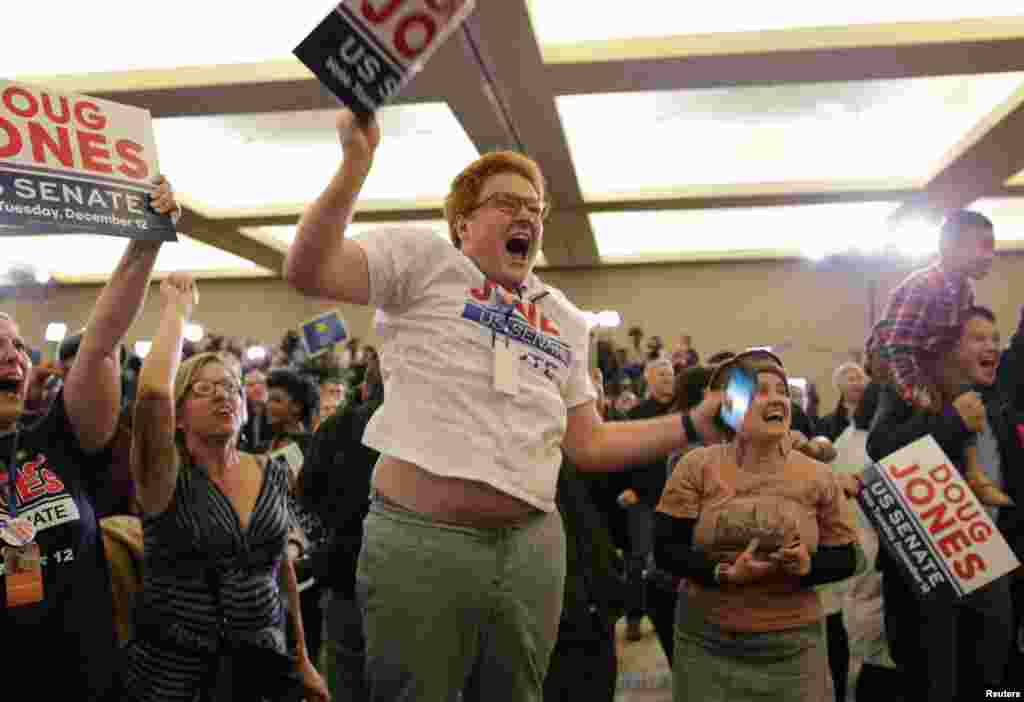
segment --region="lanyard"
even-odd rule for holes
[[[8,481],[8,517],[13,520],[17,515],[16,485],[18,469],[16,463],[16,458],[18,449],[20,433],[20,427],[15,429],[12,441],[12,446],[10,454],[10,460],[7,467]]]

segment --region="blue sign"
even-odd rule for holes
[[[345,341],[348,337],[345,325],[338,312],[334,310],[314,318],[304,323],[301,328],[301,334],[304,347],[310,356],[316,356],[329,350],[337,344]]]

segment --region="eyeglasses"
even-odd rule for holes
[[[540,221],[546,220],[550,210],[550,203],[542,200],[522,197],[509,193],[499,192],[491,195],[475,205],[470,212],[489,206],[511,217],[515,216],[524,208],[530,218]]]
[[[191,384],[189,388],[195,396],[202,398],[206,398],[214,396],[218,390],[223,391],[223,393],[229,397],[240,397],[242,394],[242,389],[238,384],[233,381],[214,381],[200,380]]]

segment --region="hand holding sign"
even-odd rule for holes
[[[349,109],[342,109],[337,118],[336,123],[346,162],[365,164],[367,171],[381,139],[380,127],[375,116],[371,115],[365,118],[359,117]]]
[[[151,195],[150,206],[157,214],[168,216],[175,218],[180,215],[180,207],[176,201],[173,190],[169,181],[162,175],[158,175],[153,182],[157,186],[157,190]]]
[[[971,391],[962,394],[954,400],[953,405],[963,420],[966,426],[973,432],[978,433],[984,431],[985,419],[985,408],[980,396],[977,392]]]

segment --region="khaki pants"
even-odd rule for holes
[[[357,597],[363,613],[366,644],[366,671],[370,700],[377,702],[448,702],[461,696],[465,702],[541,702],[549,659],[557,637],[565,577],[565,537],[559,512],[537,515],[518,527],[488,529],[449,525],[378,498],[374,499],[367,517],[357,573]]]

